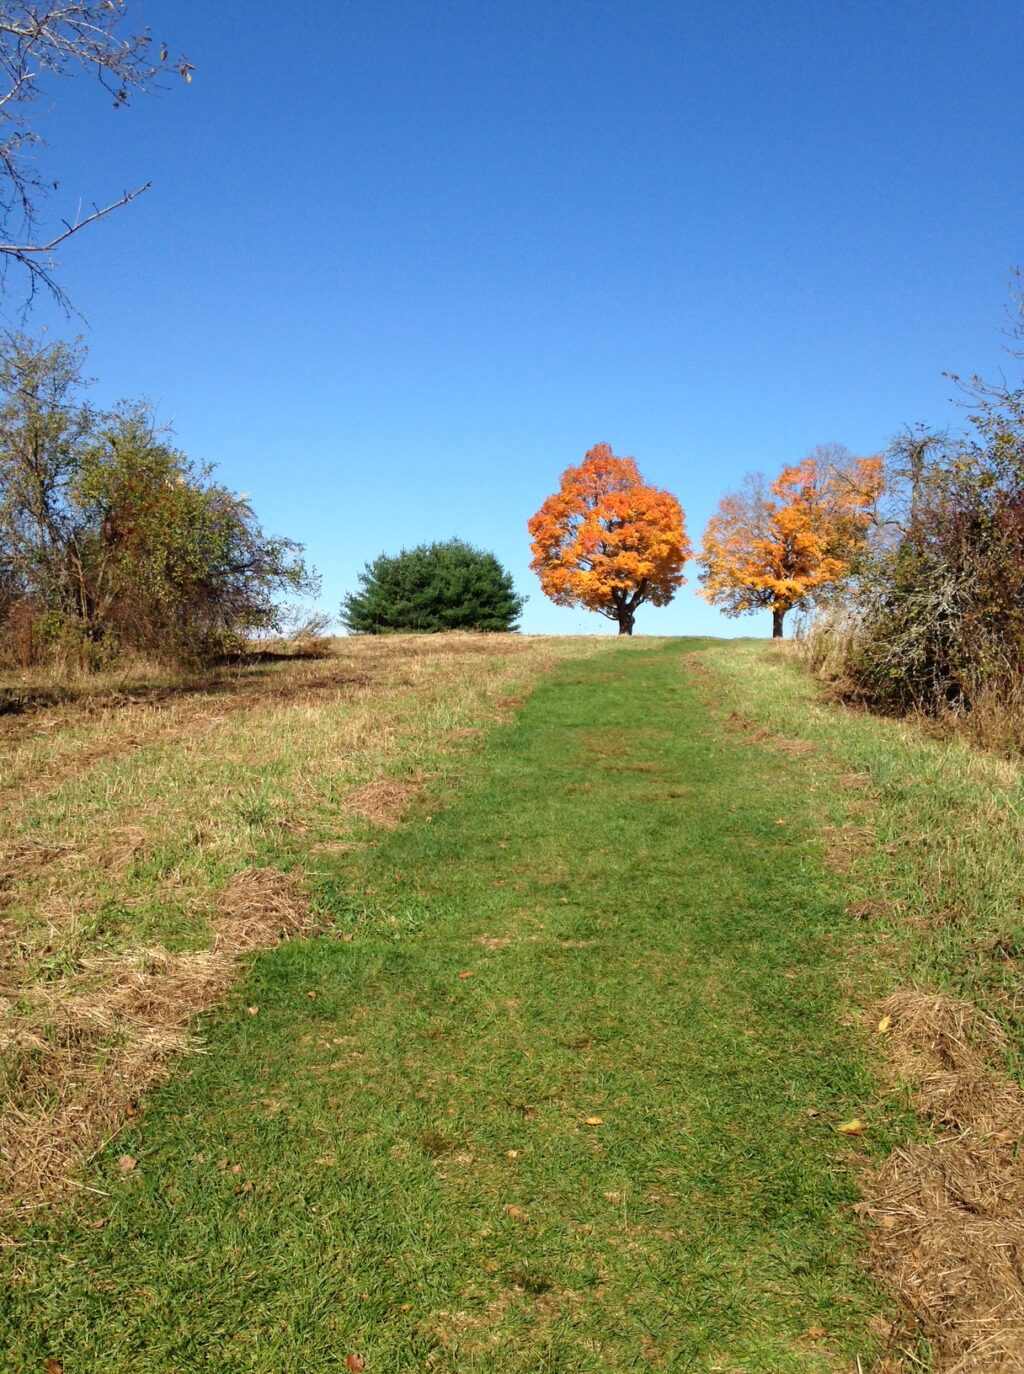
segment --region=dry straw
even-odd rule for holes
[[[298,879],[270,867],[239,872],[219,895],[212,950],[171,952],[161,947],[142,948],[116,956],[84,958],[74,975],[23,990],[35,1012],[30,1021],[15,1022],[0,1038],[8,1097],[0,1116],[0,1196],[23,1209],[46,1202],[75,1184],[75,1174],[132,1115],[141,1096],[164,1075],[173,1057],[201,1049],[201,1042],[188,1031],[192,1017],[215,1006],[235,979],[238,956],[274,946],[283,938],[314,931],[306,897]]]
[[[873,1242],[875,1266],[918,1318],[945,1374],[1020,1374],[1024,1369],[1024,1160],[1020,1152],[1024,1134],[1024,1092],[995,1066],[1006,1040],[1000,1025],[968,1004],[921,991],[899,990],[882,1002],[879,1015],[890,1018],[889,1045],[895,1073],[914,1088],[918,1109],[942,1132],[937,1140],[896,1151],[868,1182],[866,1190],[877,1225]]]

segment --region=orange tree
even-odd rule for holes
[[[784,616],[792,609],[807,609],[849,576],[856,557],[865,542],[882,489],[882,460],[876,457],[851,459],[843,452],[823,450],[788,468],[769,486],[762,474],[749,475],[740,491],[726,494],[707,526],[698,558],[703,597],[731,616],[766,609],[773,612],[773,637],[782,637]]]
[[[686,535],[682,507],[672,494],[645,484],[632,457],[616,457],[608,444],[598,444],[587,452],[582,463],[563,472],[559,490],[548,498],[528,523],[533,559],[531,564],[546,595],[559,605],[584,607],[617,622],[620,634],[632,634],[636,611],[641,604],[666,605],[685,580],[681,570],[691,551]]]

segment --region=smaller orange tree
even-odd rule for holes
[[[883,484],[881,458],[850,458],[842,451],[825,449],[784,470],[769,488],[762,473],[748,476],[741,491],[726,494],[706,528],[699,557],[702,596],[730,617],[767,608],[773,612],[773,637],[782,637],[784,616],[792,609],[806,609],[831,591],[848,576],[869,531]]]
[[[632,457],[616,457],[607,443],[590,448],[580,465],[564,471],[559,490],[548,498],[528,523],[533,557],[531,568],[536,572],[546,595],[558,605],[586,607],[618,623],[620,634],[632,635],[637,608],[645,602],[666,606],[685,579],[681,569],[691,554],[680,504],[673,494],[645,484]]]

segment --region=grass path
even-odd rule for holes
[[[464,789],[321,879],[344,938],[294,942],[257,959],[235,1001],[205,1026],[209,1052],[151,1098],[143,1118],[96,1162],[75,1210],[43,1214],[6,1261],[10,1287],[0,1301],[0,1349],[17,1372],[59,1359],[66,1374],[193,1374],[216,1370],[288,1374],[345,1370],[348,1352],[361,1351],[368,1371],[572,1371],[656,1369],[784,1374],[870,1366],[869,1321],[880,1301],[858,1263],[850,1141],[834,1130],[874,1093],[858,1034],[846,1028],[840,981],[853,952],[835,880],[822,868],[802,776],[791,760],[725,736],[705,712],[679,643],[632,644],[580,663],[562,663],[472,761]],[[130,1173],[116,1167],[123,1153],[139,1161]]]

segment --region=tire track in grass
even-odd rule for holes
[[[835,1132],[873,1093],[859,1042],[843,1023],[837,971],[855,955],[834,882],[823,869],[799,775],[787,758],[741,746],[716,728],[678,667],[686,642],[632,643],[590,662],[562,664],[531,696],[518,719],[491,738],[464,789],[321,879],[345,938],[296,942],[257,958],[237,1003],[209,1021],[209,1054],[154,1097],[141,1123],[99,1162],[76,1213],[43,1214],[10,1259],[0,1327],[18,1369],[59,1358],[67,1373],[339,1369],[359,1350],[369,1371],[706,1370],[784,1374],[871,1366],[870,1319],[881,1301],[858,1262],[851,1153],[865,1147]],[[139,1163],[126,1173],[115,1162],[124,1151]]]

